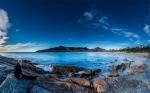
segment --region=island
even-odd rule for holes
[[[103,48],[97,47],[93,48],[81,47],[70,47],[62,46],[54,47],[46,49],[35,51],[38,52],[126,52],[131,53],[129,52],[138,53],[136,52],[140,53],[144,53],[142,52],[146,53],[150,53],[150,45],[146,45],[145,47],[144,45],[142,46],[129,47],[118,49],[111,49],[107,50]]]
[[[90,49],[86,47],[71,47],[61,46],[57,46],[59,47],[55,47],[41,50],[35,51],[38,52],[104,52],[108,51],[102,48],[98,47],[91,49]]]

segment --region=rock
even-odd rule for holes
[[[53,93],[43,88],[36,85],[32,87],[34,88],[31,89],[31,93]]]
[[[128,76],[125,76],[117,78],[115,77],[106,77],[93,79],[92,84],[94,90],[98,93],[150,93],[150,90],[149,85],[139,80],[128,78]]]
[[[93,89],[88,88],[90,84],[90,82],[88,80],[80,78],[58,78],[52,77],[48,75],[46,75],[39,77],[37,80],[37,85],[38,85],[52,92],[53,93],[93,93],[92,90]]]
[[[80,77],[86,77],[91,76],[92,72],[91,70],[86,70],[82,71],[79,71],[78,73]]]
[[[0,86],[0,93],[28,93],[30,88],[32,87],[33,83],[32,81],[28,80],[23,80],[25,79],[20,80],[16,79],[13,75],[8,75],[7,77]]]
[[[128,75],[127,77],[123,76],[125,77],[118,78],[118,81],[115,85],[114,87],[114,84],[110,85],[106,92],[107,93],[150,93],[150,88],[148,88],[148,85],[147,85],[143,82],[139,80],[128,78]]]
[[[70,93],[71,92],[71,88],[69,86],[70,84],[66,82],[62,82],[59,78],[51,76],[52,75],[41,75],[43,76],[38,77],[35,83],[39,86],[44,88],[52,92],[53,93]]]
[[[27,71],[26,73],[31,72],[33,73],[31,74],[35,73],[33,74],[44,74],[49,73],[45,71],[40,68],[37,67],[32,64],[27,63],[23,62],[22,61],[22,66],[21,64],[22,69],[24,72]]]
[[[131,65],[131,62],[127,63],[123,63],[119,65],[115,66],[114,65],[110,67],[108,71],[110,71],[108,72],[115,74],[113,73],[123,72],[127,69],[129,69]]]
[[[78,72],[82,70],[84,70],[84,69],[79,67],[73,66],[63,66],[55,65],[54,64],[52,73],[63,74],[74,73]]]
[[[60,79],[60,81],[67,82],[72,84],[76,84],[80,86],[89,87],[91,86],[90,81],[86,79],[82,78],[67,78],[63,79]]]
[[[92,83],[92,87],[97,93],[101,93],[105,92],[107,88],[107,84],[104,80],[100,78],[97,78],[93,80]]]
[[[114,77],[105,77],[101,78],[96,78],[92,80],[92,82],[91,87],[98,93],[102,93],[106,92],[109,87],[109,86],[113,86],[118,82],[118,78]]]
[[[136,73],[141,72],[148,68],[148,65],[146,64],[142,64],[138,66],[133,66],[129,69],[131,74],[135,74]]]
[[[92,78],[95,76],[100,72],[101,72],[101,69],[93,69],[91,70],[87,70],[79,71],[78,73],[81,78],[89,78],[87,77]]]
[[[123,61],[127,61],[125,62],[130,61],[126,58],[124,58]]]

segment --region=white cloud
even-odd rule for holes
[[[132,32],[122,31],[122,32],[125,36],[126,37],[138,39],[141,37],[137,34]]]
[[[106,30],[110,29],[109,28],[108,17],[104,15],[99,14],[101,13],[96,12],[93,10],[85,12],[84,12],[82,16],[81,17],[80,19],[79,17],[79,22],[85,25],[87,26],[85,27],[96,28],[102,28]]]
[[[116,28],[112,28],[111,31],[112,33],[122,36],[126,37],[130,39],[132,38],[137,39],[139,39],[141,37],[137,34],[132,32],[126,31],[127,29]]]
[[[84,45],[87,46],[91,48],[100,47],[106,49],[116,49],[125,48],[129,46],[130,46],[130,44],[126,42],[120,42],[106,41],[96,41],[96,42],[89,44]]]
[[[20,32],[20,29],[16,29],[16,32]]]
[[[145,23],[144,30],[150,37],[150,25],[146,24]]]
[[[0,9],[0,45],[4,44],[6,41],[7,38],[8,40],[7,33],[7,29],[9,26],[9,21],[8,16],[6,11],[2,9]]]
[[[122,35],[121,32],[123,29],[119,28],[113,28],[112,27],[111,32],[118,35]]]
[[[137,40],[133,43],[135,43],[135,45],[142,45],[142,42],[139,40]]]
[[[43,47],[41,45],[33,43],[19,43],[10,45],[0,46],[0,51],[3,52],[35,52],[35,51],[40,49]]]
[[[150,40],[146,41],[149,43],[150,43]]]
[[[85,17],[86,21],[91,21],[94,17],[93,13],[91,12],[86,12],[82,15]]]
[[[6,43],[7,38],[8,39],[7,35],[7,31],[8,27],[10,27],[9,19],[6,11],[2,9],[0,9],[0,52],[33,52],[42,48],[44,48],[44,47],[38,44],[32,43],[20,43],[9,45],[8,45],[3,44]],[[16,32],[19,32],[20,30],[21,29],[16,29]]]
[[[100,23],[105,25],[109,25],[108,21],[107,23],[108,17],[107,16],[103,16],[97,21]]]

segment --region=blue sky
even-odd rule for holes
[[[1,40],[1,51],[34,51],[40,49],[61,45],[72,46],[86,46],[91,48],[97,46],[108,49],[113,48],[121,48],[131,46],[135,46],[141,44],[146,44],[150,43],[150,8],[149,10],[150,0],[0,0],[0,9],[6,13],[1,13],[1,16],[4,15],[8,18],[7,22],[2,18],[5,22],[5,27],[0,28],[6,32],[4,36]]]

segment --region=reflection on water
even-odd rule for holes
[[[38,63],[41,65],[53,64],[70,65],[78,66],[88,68],[101,68],[104,72],[107,68],[107,67],[111,65],[111,62],[115,60],[116,58],[118,63],[122,63],[124,60],[125,59],[137,61],[142,61],[146,59],[143,56],[139,55],[130,54],[126,53],[121,53],[99,52],[60,52],[58,53],[0,53],[0,55],[2,55],[8,57],[15,58],[19,59],[19,58],[32,60],[33,62]]]

